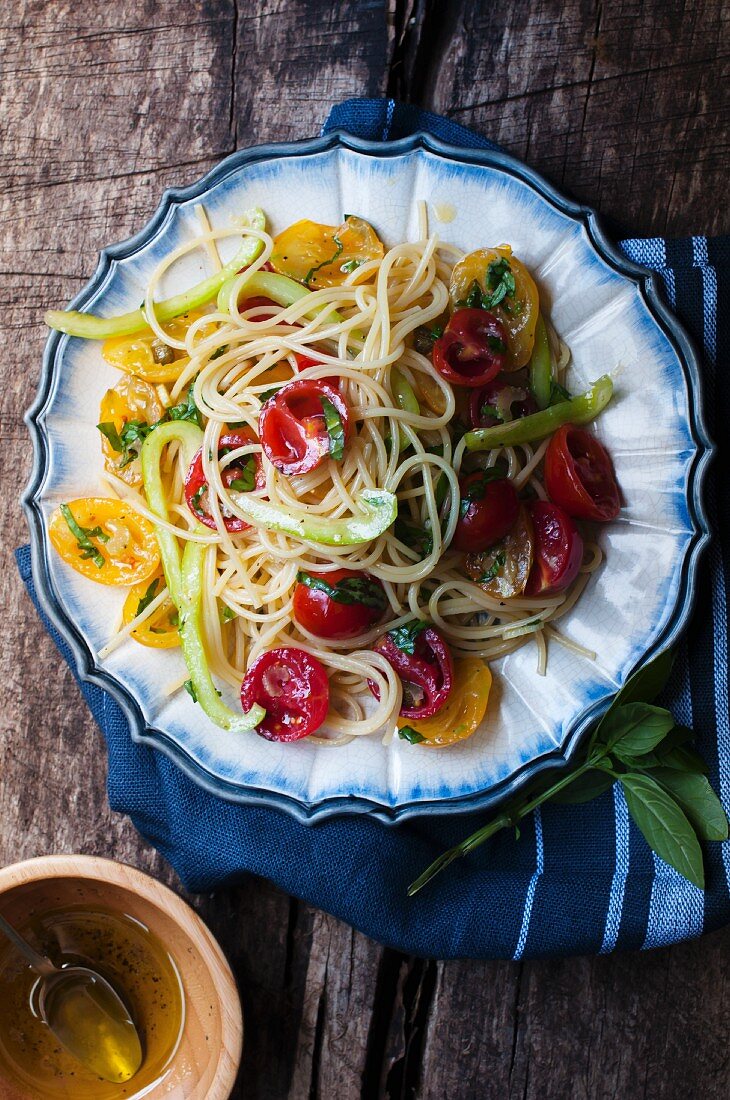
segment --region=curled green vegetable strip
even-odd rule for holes
[[[285,309],[309,296],[314,292],[287,276],[266,271],[256,271],[245,281],[239,290],[239,296],[251,297],[260,296],[268,298]],[[233,274],[220,288],[217,299],[217,308],[219,312],[228,313],[232,288],[237,278],[237,274]],[[344,319],[341,314],[333,309],[324,320],[333,323],[341,323]],[[308,319],[317,318],[323,307],[320,303],[305,314]]]
[[[612,397],[613,385],[609,376],[605,375],[600,378],[584,393],[522,418],[492,427],[469,432],[464,436],[466,448],[470,451],[484,451],[504,446],[510,446],[537,441],[549,436],[563,424],[570,423],[581,425],[592,421],[607,405]]]
[[[395,521],[397,514],[397,498],[394,494],[384,490],[365,490],[360,493],[360,503],[365,507],[365,513],[336,519],[314,515],[296,515],[290,510],[248,494],[230,493],[238,509],[256,526],[291,535],[315,543],[336,546],[357,545],[371,541],[385,532]]]
[[[155,316],[159,322],[163,323],[213,300],[221,286],[243,268],[249,266],[259,255],[264,247],[261,240],[251,237],[245,239],[233,259],[218,272],[210,276],[188,290],[155,304]],[[131,335],[149,327],[143,309],[138,309],[125,314],[107,318],[84,312],[52,310],[45,313],[45,322],[49,327],[70,335],[90,339],[105,339],[116,336]],[[251,227],[262,231],[265,227],[264,213],[258,207],[250,216]]]
[[[546,409],[550,404],[552,381],[552,369],[549,342],[543,315],[539,313],[535,333],[535,342],[529,366],[529,380],[530,388],[539,410]]]
[[[390,375],[390,380],[392,393],[398,407],[404,411],[418,415],[421,413],[419,402],[411,385],[406,378],[397,368],[392,368]],[[399,450],[403,451],[409,446],[410,441],[407,435],[401,428],[399,434]]]
[[[196,698],[207,715],[220,727],[231,732],[242,732],[252,729],[262,721],[265,711],[257,705],[245,714],[236,714],[222,700],[212,680],[205,651],[201,618],[203,569],[206,544],[187,541],[182,557],[176,535],[158,526],[156,532],[169,593],[178,611],[181,646]],[[160,462],[163,449],[167,443],[178,441],[181,445],[184,463],[189,465],[203,441],[203,432],[193,423],[177,421],[161,425],[147,436],[141,449],[141,463],[145,492],[151,510],[163,520],[168,521],[167,499],[160,472]],[[195,533],[206,533],[206,528],[197,523]]]

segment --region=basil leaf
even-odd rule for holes
[[[194,379],[190,384],[185,400],[179,404],[168,409],[167,414],[170,420],[177,421],[190,421],[195,423],[202,429],[202,418],[194,399]]]
[[[486,418],[492,418],[500,422],[504,422],[504,418],[497,406],[486,404],[480,408],[480,416]]]
[[[498,551],[495,555],[492,564],[482,575],[476,583],[479,584],[487,583],[494,579],[500,572],[506,561],[506,553],[503,551]]]
[[[679,804],[701,838],[710,841],[723,841],[728,839],[728,820],[721,802],[705,776],[693,773],[679,771],[669,768],[652,769],[652,776]]]
[[[223,624],[231,621],[236,617],[236,613],[227,605],[223,605],[220,610],[220,619]]]
[[[361,266],[364,261],[359,259],[353,259],[346,262],[340,266],[340,270],[344,273],[351,273]]]
[[[79,556],[84,559],[91,559],[98,568],[103,568],[105,564],[104,556],[96,546],[91,542],[91,538],[96,538],[105,543],[109,541],[109,536],[98,526],[91,528],[83,528],[76,520],[67,504],[60,504],[60,511],[67,525],[76,539],[78,547],[82,552]]]
[[[343,244],[337,236],[333,236],[333,241],[337,246],[333,256],[312,267],[306,274],[302,281],[305,286],[309,287],[310,281],[317,272],[324,267],[329,265],[335,263],[343,251]]]
[[[212,362],[217,359],[223,355],[227,352],[229,348],[229,344],[224,344],[215,350],[208,360]]]
[[[638,701],[652,702],[667,683],[675,657],[671,650],[666,650],[633,674],[614,697],[611,704],[596,728],[591,744],[602,738],[603,727],[618,707]]]
[[[405,726],[398,729],[398,736],[412,744],[417,744],[426,741],[426,739],[421,733],[409,726]]]
[[[447,496],[449,482],[446,474],[442,471],[437,482],[434,493],[436,506],[439,510]]]
[[[336,461],[341,461],[343,457],[345,440],[343,423],[339,413],[333,403],[326,396],[320,398],[323,409],[326,429],[329,437],[329,457]]]
[[[410,518],[398,516],[393,527],[395,537],[405,545],[417,552],[422,560],[433,551],[433,537],[431,531]],[[437,500],[438,498],[438,486],[437,488]]]
[[[482,294],[482,303],[481,308],[491,310],[501,303],[507,308],[504,298],[514,296],[516,289],[515,279],[508,260],[504,257],[490,263],[487,268],[486,283],[488,290],[488,294]]]
[[[228,488],[238,492],[251,492],[255,487],[255,482],[256,464],[254,454],[248,456],[240,470],[240,476],[232,480]]]
[[[548,403],[548,407],[571,399],[571,395],[568,390],[559,383],[553,379],[550,385],[550,393]]]
[[[192,679],[189,679],[184,682],[183,686],[186,691],[190,696],[195,704],[198,702],[198,699]]]
[[[361,604],[366,607],[374,609],[380,612],[384,611],[387,605],[387,598],[381,585],[373,579],[368,577],[343,577],[332,585],[324,578],[312,575],[305,571],[298,571],[297,576],[297,581],[312,589],[325,592],[333,601],[347,605]]]
[[[605,745],[607,751],[613,753],[621,760],[628,761],[652,751],[674,726],[674,720],[670,712],[646,703],[637,702],[620,706],[605,720],[601,723],[601,743]]]
[[[104,422],[97,424],[98,430],[105,436],[113,450],[118,453],[122,453],[124,449],[124,445],[116,428],[114,422]]]
[[[153,601],[157,594],[157,590],[160,582],[160,577],[154,578],[148,587],[143,597],[139,600],[135,616],[139,616],[149,605]]]
[[[259,399],[262,405],[282,389],[282,385],[277,385],[266,390],[259,395]]]
[[[627,774],[620,777],[630,815],[653,851],[663,860],[700,889],[704,889],[704,868],[701,848],[694,829],[681,807],[657,782],[648,776],[635,774]]]
[[[613,776],[599,769],[593,769],[585,773],[564,789],[553,796],[552,801],[559,804],[582,804],[600,796],[614,784],[615,780]]]
[[[388,636],[401,651],[411,655],[415,654],[416,641],[419,634],[426,629],[427,623],[422,620],[413,620],[405,624],[388,632]]]

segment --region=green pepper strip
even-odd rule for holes
[[[404,411],[420,415],[420,405],[412,387],[406,378],[397,368],[392,368],[390,375],[391,389],[397,405]],[[405,450],[410,444],[410,440],[401,427],[399,431],[399,451]]]
[[[484,451],[504,446],[511,446],[540,440],[552,434],[557,428],[566,423],[585,424],[595,419],[611,400],[614,387],[609,376],[605,375],[592,384],[589,390],[582,394],[525,417],[489,428],[472,431],[465,435],[465,446],[470,451]]]
[[[552,376],[552,370],[550,350],[547,331],[542,315],[539,313],[535,333],[535,341],[532,355],[529,366],[529,386],[539,410],[544,410],[550,405]]]
[[[218,272],[210,276],[186,291],[155,304],[155,317],[161,324],[211,301],[225,282],[256,260],[263,248],[263,243],[257,238],[246,238],[234,258]],[[110,318],[100,317],[94,314],[74,311],[50,310],[45,315],[45,322],[49,327],[73,336],[89,339],[105,339],[116,336],[131,335],[149,328],[144,310],[140,308],[125,314]],[[251,215],[251,227],[262,231],[265,227],[264,213],[257,208]]]
[[[169,593],[178,611],[181,647],[197,699],[206,714],[220,727],[231,732],[242,732],[252,729],[262,721],[265,711],[257,704],[244,714],[238,715],[223,703],[211,677],[204,645],[201,619],[203,567],[206,545],[188,540],[182,558],[176,536],[166,529],[157,526],[156,533]],[[142,446],[141,461],[145,492],[151,510],[163,520],[168,521],[168,505],[160,471],[160,461],[164,446],[173,441],[180,441],[185,465],[189,465],[202,443],[204,433],[191,422],[172,422],[162,425],[149,435]],[[205,533],[207,529],[198,523],[194,529],[196,533]]]
[[[231,494],[239,510],[257,526],[291,535],[308,541],[326,545],[341,546],[357,545],[371,541],[381,535],[394,523],[397,516],[397,499],[394,493],[383,490],[365,490],[360,493],[360,500],[367,514],[333,519],[314,515],[296,516],[289,510],[248,494]]]

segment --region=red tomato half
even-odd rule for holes
[[[248,711],[256,703],[265,708],[267,714],[255,732],[267,740],[287,742],[297,740],[314,732],[324,723],[329,705],[329,681],[323,665],[315,658],[304,651],[294,647],[283,647],[263,653],[248,670],[241,686],[241,700],[244,711]]]
[[[549,497],[573,517],[608,523],[617,516],[621,506],[620,493],[609,453],[596,437],[587,431],[566,423],[552,437],[545,454],[544,478]]]
[[[388,632],[375,643],[374,649],[386,658],[398,674],[403,684],[403,700],[399,715],[408,718],[424,718],[433,716],[445,706],[453,686],[454,678],[453,661],[447,644],[435,627],[412,623]],[[369,680],[370,689],[378,699],[380,694],[375,684]],[[413,630],[413,626],[419,627],[417,634]]]
[[[505,365],[507,352],[507,336],[505,328],[493,313],[482,309],[463,308],[456,311],[452,316],[442,336],[436,340],[433,349],[433,364],[440,374],[454,386],[482,386],[494,378]]]
[[[262,406],[259,419],[259,434],[264,452],[271,463],[280,471],[291,476],[305,473],[315,468],[330,453],[331,439],[326,427],[322,399],[327,398],[338,412],[343,428],[345,442],[349,433],[349,412],[338,388],[321,380],[297,379],[285,385]]]
[[[216,525],[208,501],[208,484],[203,474],[202,449],[195,454],[186,476],[184,489],[186,502],[191,512],[206,526],[215,529]],[[229,489],[236,480],[250,482],[251,470],[250,459],[254,460],[254,488],[262,488],[266,483],[259,454],[245,456],[240,460],[229,465],[223,470],[222,477],[223,484]],[[219,440],[219,458],[224,456],[228,451],[256,442],[253,432],[245,428],[233,430],[221,436]],[[222,513],[225,527],[230,532],[238,532],[248,529],[250,525],[245,520],[226,514],[224,509]],[[232,486],[240,490],[239,486]]]
[[[340,569],[324,574],[302,572],[298,574],[293,600],[293,612],[296,622],[311,634],[328,639],[348,639],[363,634],[381,619],[387,605],[387,599],[381,582],[365,572]]]
[[[528,507],[534,530],[533,565],[525,587],[525,594],[530,597],[551,595],[566,589],[577,576],[583,557],[583,540],[569,515],[558,506],[549,502],[537,500],[530,503]]]
[[[532,396],[527,389],[513,385],[502,379],[496,379],[481,388],[472,391],[469,401],[470,420],[474,429],[491,427],[510,419],[517,419],[537,411],[537,406]]]
[[[460,479],[461,504],[459,518],[451,545],[456,549],[468,552],[477,552],[486,550],[508,534],[516,522],[519,511],[519,500],[513,482],[505,477],[494,478],[491,471],[478,470]]]

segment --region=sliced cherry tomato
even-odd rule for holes
[[[454,549],[465,551],[482,551],[492,546],[507,535],[516,522],[520,506],[516,489],[511,479],[498,475],[494,469],[476,471],[460,478],[460,491],[461,495],[460,512],[452,542]]]
[[[403,682],[403,702],[399,713],[402,718],[428,718],[440,712],[447,702],[453,686],[453,662],[448,645],[436,629],[418,620],[384,634],[375,644],[374,649],[386,657]],[[375,684],[369,680],[370,689],[378,699],[380,694]]]
[[[508,535],[485,552],[468,554],[465,561],[466,574],[487,593],[499,599],[507,599],[521,595],[525,588],[532,567],[534,539],[533,527],[526,507],[521,504],[516,522]]]
[[[502,379],[497,378],[480,389],[472,391],[469,401],[469,409],[471,424],[474,429],[491,427],[497,424],[521,418],[537,411],[537,406],[532,396],[526,388],[514,386]]]
[[[506,349],[504,325],[487,310],[466,308],[457,310],[453,315],[444,333],[435,343],[433,349],[433,363],[438,372],[453,385],[474,387],[484,385],[496,376],[504,366]]]
[[[318,466],[328,454],[333,453],[331,437],[326,425],[323,398],[330,402],[338,414],[342,427],[342,445],[349,435],[349,412],[338,388],[322,380],[298,379],[285,385],[262,406],[259,421],[259,434],[264,452],[271,463],[280,471],[291,476],[306,473]]]
[[[384,247],[371,226],[361,218],[350,216],[338,227],[320,224],[305,219],[293,224],[275,238],[271,262],[274,270],[290,277],[313,289],[341,285],[352,271],[365,262],[384,257]]]
[[[156,334],[150,330],[130,336],[113,337],[105,341],[102,347],[102,354],[105,360],[120,370],[155,384],[175,381],[190,360],[183,350],[171,347],[160,340]],[[192,323],[204,314],[199,310],[192,310],[161,326],[173,339],[184,340],[186,332]],[[209,335],[212,330],[209,328],[203,331]]]
[[[526,365],[532,353],[539,310],[539,297],[536,285],[524,264],[513,255],[509,244],[492,249],[480,249],[465,256],[453,269],[450,287],[451,308],[458,311],[465,303],[478,305],[494,313],[506,328],[507,351],[504,369],[510,372]]]
[[[159,550],[153,525],[136,511],[126,501],[104,498],[81,498],[67,502],[53,513],[49,525],[49,535],[51,543],[65,561],[81,574],[100,583],[115,586],[131,585],[146,580],[158,569],[160,562]]]
[[[340,569],[324,574],[302,572],[298,574],[293,600],[293,612],[295,620],[307,631],[319,637],[331,639],[348,639],[363,634],[381,619],[387,605],[387,599],[381,582],[365,572]]]
[[[141,484],[142,479],[140,463],[138,458],[148,427],[161,419],[165,411],[155,389],[142,379],[130,375],[121,377],[114,387],[106,392],[100,404],[99,419],[105,468],[133,487]],[[121,449],[117,449],[117,444],[121,444]]]
[[[329,705],[329,681],[324,667],[317,659],[300,649],[293,647],[283,647],[263,653],[248,670],[241,686],[241,700],[244,711],[248,711],[256,703],[265,708],[266,716],[255,732],[267,740],[287,742],[297,740],[315,732],[325,721]]]
[[[438,714],[430,718],[411,720],[398,718],[398,728],[415,730],[418,737],[407,736],[403,739],[432,746],[445,746],[468,738],[479,728],[486,712],[492,681],[490,669],[480,658],[470,657],[454,661],[454,686],[445,705]]]
[[[153,648],[172,648],[180,645],[177,609],[170,598],[166,597],[162,604],[143,622],[132,630],[131,637],[142,645]],[[152,578],[135,585],[130,589],[123,607],[123,623],[128,624],[164,589],[166,582],[161,570]]]
[[[202,447],[194,457],[185,478],[184,492],[188,508],[204,525],[216,530],[216,523],[211,511],[208,498],[209,487],[203,473]],[[226,466],[222,472],[222,481],[227,488],[242,492],[263,488],[266,483],[259,454],[251,453]],[[248,428],[231,430],[219,438],[218,459],[223,457],[230,451],[256,442],[253,432]],[[249,528],[250,524],[238,517],[227,514],[223,505],[221,509],[225,529],[230,532],[240,532]]]
[[[546,596],[562,591],[570,585],[578,574],[583,559],[583,541],[573,521],[565,511],[555,504],[540,500],[529,503],[528,507],[534,530],[534,558],[532,568],[525,589],[525,594],[529,596]]]
[[[567,423],[559,428],[552,437],[545,453],[544,468],[545,486],[549,496],[572,517],[607,523],[617,517],[621,506],[620,493],[609,453],[596,437],[587,431]]]

